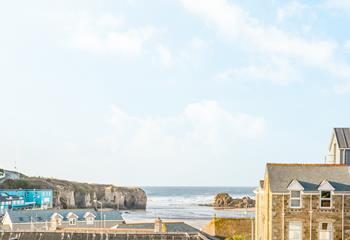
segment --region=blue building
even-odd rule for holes
[[[36,208],[40,208],[45,209],[52,208],[53,204],[53,191],[50,189],[0,189],[0,212],[2,212],[6,209],[17,209]]]

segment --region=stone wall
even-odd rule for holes
[[[208,225],[203,228],[202,230],[206,233],[212,236],[223,238],[231,237],[236,235],[240,235],[244,236],[246,240],[253,240],[252,235],[254,235],[254,219],[252,218],[213,218]]]
[[[289,208],[289,194],[283,195],[272,195],[272,207],[271,212],[272,216],[271,220],[272,234],[270,239],[277,240],[288,239],[288,226],[290,221],[298,221],[302,222],[303,235],[303,239],[318,239],[320,223],[323,222],[329,222],[333,224],[333,239],[335,240],[342,239],[342,195],[333,195],[333,205],[331,209],[320,209],[320,200],[319,194],[309,195],[311,194],[302,194],[302,208],[298,209]],[[344,239],[350,238],[350,196],[344,196]]]

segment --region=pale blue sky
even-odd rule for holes
[[[254,185],[263,176],[265,162],[323,162],[332,127],[349,126],[350,78],[350,2],[346,0],[296,1],[169,0],[51,1],[24,1],[0,1],[0,161],[3,168],[13,169],[16,161],[19,170],[28,174],[121,185]]]

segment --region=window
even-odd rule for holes
[[[76,218],[69,218],[69,225],[76,225]]]
[[[333,239],[332,228],[332,223],[322,222],[321,224],[320,222],[319,240],[331,240]]]
[[[92,217],[87,217],[86,220],[86,224],[89,225],[93,225],[94,223],[94,218]]]
[[[289,224],[288,235],[288,239],[291,240],[302,240],[302,223],[300,222],[290,222]]]
[[[320,198],[320,207],[323,208],[330,208],[332,206],[331,202],[332,200],[331,195],[331,191],[321,191]]]
[[[301,192],[299,191],[291,191],[290,194],[290,207],[293,208],[300,208],[301,206]]]
[[[345,154],[344,159],[345,157],[344,162],[345,164],[350,165],[350,150],[345,150],[344,156]]]

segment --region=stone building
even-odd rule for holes
[[[264,179],[256,190],[256,210],[255,239],[258,240],[310,240],[318,239],[323,240],[341,240],[350,239],[350,180],[349,169],[347,165],[333,164],[267,164]]]

